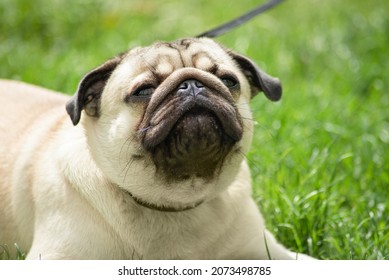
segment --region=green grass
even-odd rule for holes
[[[252,107],[257,123],[253,146],[248,156],[253,173],[255,199],[260,206],[270,228],[281,242],[295,250],[308,253],[322,259],[389,259],[389,16],[389,2],[385,0],[368,1],[356,0],[335,1],[302,0],[285,2],[275,9],[219,39],[225,45],[251,57],[266,71],[282,79],[285,95],[280,103],[270,103],[261,94],[253,100]],[[0,4],[0,77],[25,81],[68,93],[74,92],[81,77],[89,70],[108,58],[133,46],[149,44],[156,40],[168,40],[195,35],[255,6],[258,1],[253,0],[197,1],[146,1],[142,0],[124,1],[83,1],[3,0]]]
[[[11,255],[15,255],[14,258],[14,259],[19,260],[25,260],[26,256],[26,253],[21,249],[17,243],[15,243],[13,247],[11,245],[11,249],[8,245],[4,245],[0,244],[0,260],[8,260],[12,258]]]

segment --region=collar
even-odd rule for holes
[[[150,203],[136,197],[133,194],[126,190],[122,190],[131,197],[135,203],[143,207],[153,210],[163,212],[181,212],[193,209],[202,204],[205,201],[199,201],[192,205],[184,207],[174,207],[162,206]]]

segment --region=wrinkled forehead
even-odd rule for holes
[[[143,72],[148,71],[160,76],[166,76],[173,72],[177,69],[185,67],[194,67],[205,71],[214,73],[218,70],[217,68],[225,66],[226,67],[233,65],[232,59],[222,47],[213,41],[208,39],[194,39],[184,39],[172,42],[158,42],[148,47],[133,49],[128,55],[126,59],[128,64],[129,63],[136,66],[138,73],[133,74],[139,74]]]

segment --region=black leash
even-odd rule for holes
[[[271,0],[266,3],[256,8],[237,18],[219,26],[205,32],[201,34],[196,36],[197,38],[202,37],[214,38],[221,35],[242,24],[248,21],[254,17],[268,10],[285,0]]]

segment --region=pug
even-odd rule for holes
[[[275,102],[281,98],[282,91],[280,81],[263,72],[249,59],[207,38],[190,38],[169,42],[159,42],[147,47],[138,47],[112,58],[87,74],[80,82],[76,94],[71,98],[39,87],[11,81],[1,81],[0,110],[0,243],[10,246],[16,242],[27,254],[27,259],[239,259],[310,259],[306,255],[294,253],[281,246],[266,228],[263,219],[252,197],[250,173],[245,157],[252,140],[253,122],[248,102],[260,91],[269,99]]]

